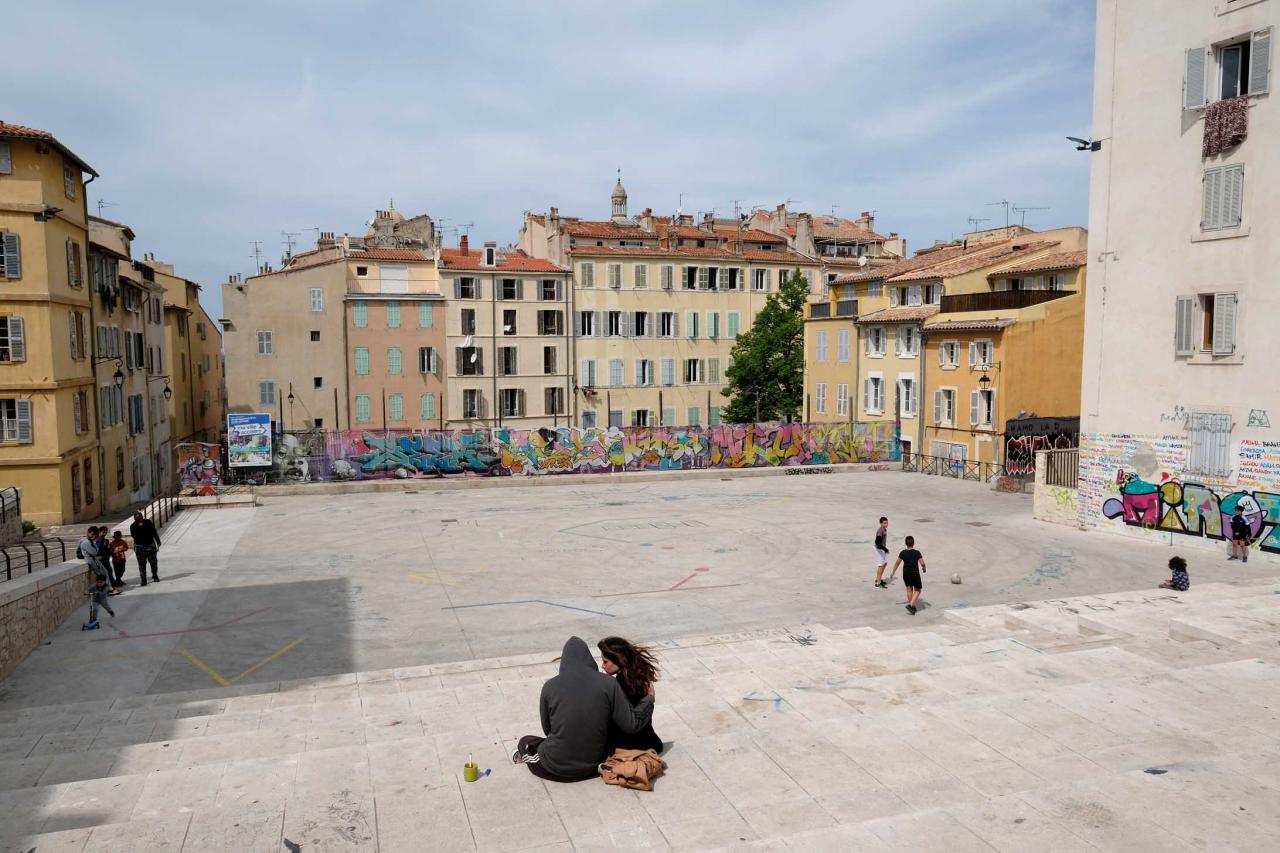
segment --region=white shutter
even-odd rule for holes
[[[81,434],[82,418],[82,403],[81,392],[77,391],[73,393],[73,425],[75,434]]]
[[[1250,54],[1249,91],[1250,96],[1269,92],[1270,43],[1272,27],[1266,29],[1255,31],[1252,36],[1252,41]]]
[[[969,366],[976,366],[978,362],[977,346],[976,342],[969,342],[968,351],[969,349]]]
[[[1220,167],[1205,170],[1203,180],[1202,220],[1201,227],[1204,231],[1221,227],[1221,209],[1222,175],[1223,171]]]
[[[1236,293],[1216,293],[1214,297],[1214,307],[1212,351],[1214,355],[1230,355],[1234,352],[1235,346],[1234,342],[1236,321]]]
[[[1193,327],[1195,304],[1195,297],[1177,297],[1175,315],[1175,354],[1179,356],[1189,356],[1194,354],[1194,332]]]
[[[0,140],[0,174],[12,174],[11,145],[9,141],[5,140]]]
[[[1241,222],[1243,181],[1244,164],[1236,164],[1224,168],[1221,173],[1222,191],[1221,217],[1220,224],[1222,228],[1231,228],[1239,226]]]
[[[637,385],[643,385],[643,360],[637,359],[634,364],[634,383]]]
[[[864,380],[864,410],[870,412],[874,407],[872,406],[871,385],[871,381],[869,378]]]
[[[898,298],[898,291],[896,287],[890,287],[890,307],[897,307],[899,303]]]
[[[941,424],[943,420],[942,413],[943,413],[942,394],[942,390],[935,390],[933,406],[934,410],[934,424]]]
[[[4,232],[0,237],[0,245],[3,251],[3,263],[0,267],[0,271],[7,278],[16,279],[21,277],[21,265],[20,236],[13,232]]]
[[[971,391],[970,398],[970,421],[971,425],[975,425],[979,423],[980,394],[976,391]]]
[[[31,443],[33,439],[33,426],[30,400],[15,400],[15,409],[17,424],[17,440],[21,443]]]
[[[26,360],[25,351],[24,318],[16,317],[8,317],[8,327],[10,354],[10,362],[22,362]]]
[[[1196,47],[1185,50],[1184,101],[1183,105],[1184,109],[1196,109],[1205,106],[1206,72],[1206,49],[1202,47]]]

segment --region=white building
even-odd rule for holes
[[[1261,549],[1280,556],[1280,383],[1275,372],[1280,349],[1280,112],[1273,69],[1280,0],[1100,0],[1098,5],[1093,134],[1101,149],[1083,155],[1092,157],[1089,258],[1082,407],[1079,518],[1084,525],[1158,537],[1178,548],[1221,545],[1227,518],[1242,503]]]

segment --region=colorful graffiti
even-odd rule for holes
[[[185,489],[192,489],[195,494],[204,495],[216,494],[216,488],[222,480],[221,463],[221,445],[193,442],[180,444],[176,448],[180,484]]]
[[[1079,417],[1074,417],[1060,418],[1021,418],[1007,421],[1005,431],[1005,470],[1010,475],[1017,476],[1034,474],[1036,453],[1040,450],[1069,448],[1077,446],[1079,430]]]
[[[1121,497],[1107,499],[1102,506],[1102,514],[1109,519],[1122,519],[1127,525],[1222,540],[1230,529],[1230,521],[1237,507],[1242,508],[1252,537],[1263,550],[1280,553],[1280,493],[1240,490],[1221,496],[1215,488],[1204,484],[1167,479],[1159,484],[1144,480],[1138,473],[1121,471],[1118,476]]]
[[[349,480],[436,477],[449,475],[513,476],[815,465],[896,460],[898,451],[891,422],[862,424],[725,425],[710,427],[678,427],[507,429],[413,433],[372,431],[326,432],[323,457],[304,448],[297,452],[305,460],[309,479]]]

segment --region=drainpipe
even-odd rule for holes
[[[497,355],[496,336],[496,272],[491,272],[490,276],[491,292],[491,343],[493,390],[493,403],[494,407],[492,420],[497,427],[501,427],[501,407],[498,392],[498,368],[500,361]]]
[[[912,455],[919,455],[923,450],[924,426],[924,417],[921,409],[922,405],[927,398],[926,393],[926,380],[927,372],[925,363],[926,341],[922,321],[918,326],[921,338],[920,351],[919,374],[916,417],[917,421],[917,439]]]
[[[107,510],[105,504],[105,450],[102,445],[101,410],[101,401],[98,392],[98,366],[96,359],[95,347],[90,347],[90,355],[93,395],[96,402],[95,435],[97,444],[99,507],[105,516]],[[87,206],[88,186],[96,179],[97,175],[91,175],[89,179],[83,183],[81,197],[84,220],[85,248],[83,275],[88,272],[90,248],[88,204]],[[87,331],[96,329],[92,282],[86,288],[89,304],[89,321]]]

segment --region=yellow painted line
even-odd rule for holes
[[[226,679],[196,656],[188,650],[179,648],[177,651],[185,657],[194,665],[200,669],[218,684],[223,687],[227,687],[231,686],[232,682]]]
[[[223,676],[187,649],[181,649],[176,650],[185,657],[194,665],[210,677],[214,682],[223,687],[229,687],[250,674],[286,653],[302,642],[302,638],[298,638],[257,662],[239,674],[229,679]]]
[[[231,679],[229,683],[233,684],[248,675],[286,653],[302,642],[302,638],[297,638],[275,652],[259,661],[247,669]]]

